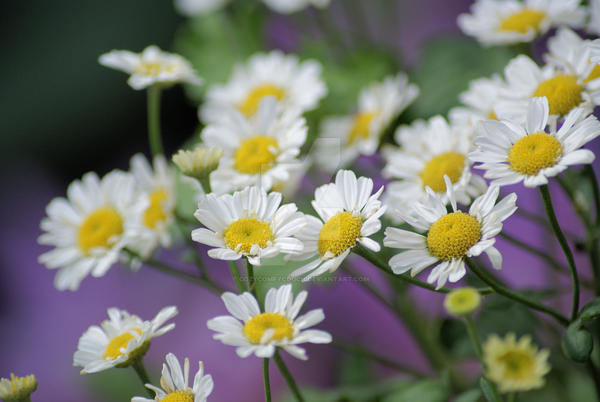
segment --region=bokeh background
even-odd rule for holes
[[[311,10],[291,17],[260,10],[264,28],[260,33],[261,44],[231,36],[220,23],[225,14],[190,21],[176,13],[171,1],[134,0],[93,2],[36,0],[4,4],[4,17],[0,29],[2,48],[0,107],[2,112],[0,146],[0,376],[35,374],[40,384],[33,401],[114,401],[145,393],[132,370],[115,370],[95,375],[80,376],[71,359],[79,337],[87,327],[104,319],[108,307],[117,306],[150,320],[164,305],[178,305],[177,330],[155,340],[145,360],[152,378],[156,380],[166,352],[203,362],[216,383],[211,401],[261,401],[263,396],[259,358],[238,359],[234,349],[213,340],[205,324],[209,318],[226,312],[221,301],[210,292],[147,268],[135,273],[117,265],[102,279],[87,278],[77,292],[58,292],[52,285],[54,273],[37,264],[37,256],[46,250],[36,243],[45,206],[53,197],[64,196],[68,184],[90,170],[103,174],[115,168],[127,169],[130,157],[137,152],[147,153],[144,94],[126,86],[126,75],[99,66],[97,56],[114,48],[138,51],[151,44],[186,54],[210,82],[227,79],[231,64],[259,49],[279,48],[326,60],[325,79],[335,89],[324,110],[345,111],[353,104],[359,84],[403,68],[421,88],[423,95],[408,111],[404,120],[447,112],[470,79],[500,70],[513,54],[511,49],[481,49],[475,42],[459,35],[455,16],[468,10],[470,0],[369,0],[333,0],[331,8],[322,14]],[[343,344],[359,344],[423,373],[431,370],[405,326],[354,281],[339,281],[311,286],[307,308],[323,307],[327,319],[320,325]],[[385,378],[402,381],[412,377],[327,346],[308,347],[309,363],[285,358],[299,383],[329,390],[335,385],[355,390]],[[400,289],[411,297],[404,297],[437,339],[457,357],[473,354],[460,324],[444,316],[441,295],[425,291]],[[197,132],[198,124],[196,113],[200,92],[175,86],[164,93],[162,118],[165,147],[170,154]],[[506,261],[501,277],[517,288],[560,287],[564,280],[549,272],[543,263],[502,240],[499,245]],[[513,330],[533,333],[541,344],[553,335],[553,327],[537,326],[534,316],[510,303],[491,297],[488,311],[477,318],[484,332]],[[559,391],[533,393],[530,400],[559,401],[593,399],[593,389],[577,365],[570,365],[571,376],[559,372],[550,377]],[[555,246],[541,227],[517,217],[505,224],[507,232],[553,251]],[[323,39],[323,23],[335,26],[341,34],[340,42],[356,55],[339,62],[335,47]],[[557,190],[562,225],[577,233],[583,232],[573,212]],[[393,295],[376,270],[355,257],[348,264]],[[517,188],[520,207],[541,214],[537,193]],[[232,289],[226,265],[205,259],[213,276]],[[362,158],[355,168],[376,177],[382,161]],[[285,385],[273,365],[272,378],[276,400],[284,399]],[[330,179],[318,174],[302,190],[309,199],[313,187]],[[159,255],[187,270],[176,250]],[[461,370],[467,379],[478,371],[474,359]],[[354,400],[341,391],[322,400]],[[253,17],[233,16],[247,22],[243,29],[253,29]],[[587,260],[578,254],[584,278],[587,274]],[[567,299],[554,299],[559,309],[569,308]],[[226,53],[217,53],[224,42],[232,46]],[[377,45],[379,58],[370,56]]]

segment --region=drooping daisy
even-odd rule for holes
[[[560,28],[554,36],[548,40],[548,47],[549,53],[545,56],[548,62],[553,64],[570,74],[580,77],[589,88],[599,88],[600,86],[600,53],[600,40],[584,40],[575,32],[567,28]]]
[[[571,111],[558,131],[545,132],[549,116],[548,101],[544,98],[534,98],[529,105],[526,125],[520,125],[505,121],[498,122],[490,121],[482,122],[476,140],[477,149],[470,154],[469,158],[481,164],[475,167],[486,170],[485,177],[493,180],[493,185],[508,185],[522,181],[526,187],[535,187],[549,183],[546,178],[556,176],[570,165],[591,163],[595,157],[592,151],[580,148],[588,142],[600,135],[600,124],[594,116],[585,117],[585,110],[579,107]]]
[[[525,391],[542,387],[544,383],[544,376],[552,369],[548,362],[549,352],[546,348],[538,351],[538,347],[531,343],[531,337],[526,335],[517,340],[514,333],[508,333],[504,340],[493,333],[483,345],[483,359],[487,377],[499,386],[499,391],[503,393]]]
[[[30,401],[30,396],[37,388],[38,384],[34,375],[33,374],[22,377],[18,377],[11,373],[10,379],[0,378],[0,399],[7,402],[13,401],[17,402],[22,401]]]
[[[222,299],[231,316],[219,316],[207,321],[208,328],[217,332],[212,338],[219,340],[225,344],[237,347],[236,351],[239,357],[245,358],[252,354],[261,358],[271,358],[279,347],[298,359],[307,360],[305,349],[297,346],[302,343],[330,343],[332,339],[331,335],[325,331],[308,328],[321,322],[324,318],[323,309],[316,309],[299,316],[300,309],[307,297],[307,291],[302,291],[294,298],[291,285],[287,284],[276,289],[272,288],[268,290],[265,299],[265,312],[261,313],[258,302],[252,294],[248,292],[238,295],[228,292],[222,294]]]
[[[492,186],[482,195],[473,201],[467,213],[457,210],[452,189],[449,185],[449,196],[453,212],[447,213],[445,200],[429,189],[428,194],[421,202],[414,203],[414,208],[410,213],[397,212],[403,214],[402,219],[419,231],[426,232],[426,235],[391,227],[385,229],[384,246],[392,248],[408,249],[391,258],[389,264],[394,274],[402,274],[410,270],[411,276],[415,276],[429,266],[436,264],[427,279],[429,283],[437,282],[437,288],[442,287],[447,281],[456,282],[466,274],[464,258],[479,256],[483,251],[487,254],[495,269],[501,269],[502,257],[499,251],[494,247],[495,237],[502,229],[502,222],[516,211],[516,195],[512,193],[496,203],[499,193],[499,186]],[[450,181],[446,175],[446,182]]]
[[[230,79],[226,85],[216,85],[209,88],[206,95],[206,102],[199,111],[202,120],[209,123],[218,122],[222,119],[223,109],[235,108],[245,116],[250,117],[257,113],[261,100],[268,95],[276,98],[282,110],[293,109],[301,113],[315,108],[320,100],[327,92],[326,87],[320,76],[321,72],[321,65],[317,62],[312,60],[300,62],[296,55],[287,55],[278,50],[266,54],[262,53],[256,54],[249,59],[246,64],[236,66]]]
[[[218,169],[213,172],[210,177],[213,192],[222,193],[238,190],[251,185],[258,185],[268,190],[277,182],[289,180],[291,171],[301,168],[301,164],[297,157],[306,139],[307,132],[306,121],[295,110],[278,111],[276,100],[272,97],[267,97],[261,101],[257,114],[248,119],[234,109],[223,111],[222,116],[227,114],[228,118],[206,127],[201,135],[206,146],[215,146],[225,150]]]
[[[523,42],[530,42],[535,38],[543,34],[553,26],[566,25],[574,27],[581,27],[586,17],[586,9],[580,5],[580,0],[524,0],[523,2],[515,0],[477,0],[471,7],[471,13],[459,15],[457,21],[459,26],[465,34],[475,37],[480,42],[485,45],[508,44]]]
[[[303,214],[297,211],[296,205],[292,203],[280,206],[282,198],[280,193],[273,192],[267,195],[264,189],[257,187],[247,187],[246,189],[236,192],[232,195],[228,194],[221,195],[209,194],[201,200],[194,215],[205,227],[192,230],[192,240],[215,247],[207,251],[211,258],[226,260],[237,260],[245,256],[252,265],[261,265],[261,258],[272,258],[280,253],[287,254],[299,254],[303,248],[302,242],[292,236],[306,224]]]
[[[395,76],[388,77],[381,82],[372,83],[360,93],[356,112],[351,116],[333,117],[325,119],[322,124],[320,137],[315,144],[315,161],[326,170],[332,172],[347,165],[360,155],[372,155],[378,148],[382,134],[390,124],[418,95],[419,91],[417,86],[409,83],[406,74],[400,73]]]
[[[41,229],[45,232],[37,239],[40,244],[53,246],[55,248],[39,256],[38,261],[50,269],[58,269],[54,282],[58,290],[76,290],[83,279],[90,274],[95,277],[102,277],[118,259],[121,250],[138,237],[142,231],[141,222],[142,213],[148,207],[148,200],[138,196],[135,186],[135,181],[131,175],[118,171],[113,171],[101,179],[94,173],[88,173],[80,180],[73,181],[67,190],[67,199],[61,197],[53,199],[46,208],[47,217],[42,220]]]
[[[143,232],[138,241],[130,247],[139,252],[143,258],[150,256],[159,243],[162,247],[169,247],[171,243],[169,229],[174,220],[175,204],[175,173],[173,168],[169,166],[162,154],[154,157],[153,168],[142,154],[136,154],[131,160],[131,173],[135,179],[138,189],[148,200],[148,205],[144,211],[142,217]]]
[[[156,46],[152,45],[147,47],[140,54],[125,50],[114,50],[100,56],[99,61],[102,65],[128,73],[130,76],[128,83],[133,89],[140,90],[153,85],[169,86],[176,83],[183,82],[194,84],[200,84],[204,81],[197,76],[190,63],[185,59],[179,55],[162,51]]]
[[[304,242],[304,249],[301,255],[285,257],[291,260],[306,260],[318,254],[318,257],[306,265],[294,271],[289,277],[293,278],[310,273],[302,279],[306,281],[327,271],[332,272],[336,270],[354,247],[359,244],[373,251],[380,251],[380,245],[368,237],[381,229],[381,223],[379,219],[386,209],[378,198],[383,190],[383,186],[372,195],[373,182],[370,178],[362,177],[357,179],[354,173],[348,170],[340,170],[336,176],[335,183],[326,184],[316,189],[315,198],[312,202],[313,207],[321,219],[305,214],[306,226],[294,236]]]
[[[152,321],[144,321],[136,315],[131,315],[127,311],[114,308],[108,308],[109,320],[104,320],[100,326],[93,325],[80,337],[78,344],[78,349],[75,353],[73,359],[74,366],[84,367],[80,370],[82,374],[99,372],[114,367],[127,367],[144,356],[150,346],[151,339],[162,335],[176,327],[173,323],[163,326],[166,321],[174,317],[179,312],[175,306],[170,306],[162,309]]]
[[[408,206],[425,196],[428,187],[436,193],[447,203],[448,199],[444,176],[448,176],[452,185],[453,193],[457,200],[462,204],[467,205],[471,199],[481,194],[486,188],[485,182],[480,176],[471,174],[471,163],[467,157],[472,145],[469,133],[461,128],[449,126],[445,119],[440,116],[436,116],[425,122],[419,121],[410,126],[402,126],[396,131],[395,138],[401,148],[385,147],[383,155],[387,162],[383,172],[384,177],[396,179],[388,185],[386,191],[385,198],[387,206]]]
[[[224,153],[223,149],[215,147],[205,147],[197,146],[191,150],[179,150],[172,158],[173,162],[185,176],[191,177],[201,181],[207,179],[212,172],[217,169],[220,160]]]
[[[541,68],[529,57],[520,55],[509,62],[505,69],[505,77],[506,87],[502,91],[495,110],[504,118],[520,123],[526,120],[527,108],[532,98],[537,97],[547,97],[549,105],[549,112],[552,117],[553,124],[559,118],[565,116],[574,108],[585,107],[590,114],[593,107],[600,104],[600,91],[595,80],[591,81],[586,81],[589,75],[588,66],[584,65],[574,66],[575,70],[567,70],[548,64]]]
[[[328,6],[331,0],[262,0],[266,5],[273,10],[279,13],[288,14],[296,12],[301,10],[309,6],[312,6],[320,8],[324,8]]]
[[[213,380],[211,375],[204,375],[204,367],[202,362],[199,362],[199,367],[193,379],[193,387],[189,387],[189,372],[190,366],[189,359],[185,358],[183,367],[183,371],[178,359],[174,354],[168,353],[163,364],[162,375],[160,381],[162,389],[151,384],[146,384],[147,388],[155,392],[155,398],[151,399],[143,397],[133,397],[130,402],[205,402],[213,389]]]

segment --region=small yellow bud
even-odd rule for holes
[[[18,377],[11,373],[11,377],[10,380],[5,378],[0,378],[0,399],[7,401],[19,401],[28,398],[37,388],[37,382],[34,375],[30,375],[23,377]]]
[[[209,174],[217,168],[220,160],[224,153],[222,149],[214,147],[208,148],[198,146],[191,150],[179,150],[172,158],[174,163],[184,175],[195,178],[199,180],[203,180],[207,178]]]
[[[479,306],[481,301],[481,297],[479,293],[476,289],[469,287],[455,289],[448,293],[444,301],[444,306],[449,313],[456,316],[462,316],[472,314]]]

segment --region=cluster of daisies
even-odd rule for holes
[[[381,251],[381,245],[371,237],[381,230],[384,213],[395,224],[384,229],[383,246],[401,250],[388,261],[393,274],[414,276],[433,266],[426,280],[440,288],[466,276],[466,262],[485,253],[496,270],[502,268],[502,254],[494,245],[505,221],[517,210],[515,193],[499,196],[502,186],[521,182],[528,187],[541,186],[571,165],[591,163],[595,154],[582,147],[600,134],[600,124],[591,113],[600,103],[600,40],[584,39],[567,27],[593,26],[598,18],[573,0],[517,1],[482,0],[475,3],[472,13],[458,18],[462,29],[485,44],[527,42],[554,26],[561,26],[549,42],[544,66],[522,54],[505,67],[504,74],[475,80],[460,97],[462,104],[447,114],[399,126],[392,135],[396,144],[380,146],[385,132],[393,128],[398,116],[418,97],[419,89],[401,72],[370,84],[361,91],[352,114],[323,118],[314,146],[308,155],[302,153],[308,130],[304,114],[316,108],[327,92],[319,62],[276,51],[258,54],[235,67],[227,84],[209,86],[198,114],[204,125],[197,145],[177,151],[170,162],[159,153],[150,161],[140,154],[132,157],[129,171],[114,170],[102,177],[90,172],[69,185],[66,198],[56,198],[49,203],[39,242],[53,248],[40,256],[38,261],[57,272],[54,285],[60,290],[76,290],[87,276],[101,277],[119,260],[137,268],[160,247],[167,248],[173,243],[172,228],[183,219],[177,211],[176,181],[188,182],[195,189],[197,227],[188,234],[193,241],[209,246],[208,256],[224,261],[246,260],[249,266],[261,267],[262,261],[281,255],[285,260],[306,262],[289,275],[307,281],[338,269],[353,250],[360,254]],[[325,319],[321,308],[299,314],[308,292],[302,290],[295,297],[289,284],[268,290],[263,304],[251,289],[238,295],[227,291],[221,297],[230,315],[213,318],[207,322],[216,340],[235,347],[239,356],[273,357],[279,348],[300,359],[307,359],[302,343],[330,343],[330,333],[310,328]],[[164,325],[178,313],[174,306],[163,308],[151,322],[116,308],[108,309],[109,319],[88,329],[80,339],[74,362],[84,374],[129,365],[138,369],[152,339],[173,329],[174,324]],[[540,387],[549,368],[547,351],[538,352],[528,338],[492,336],[484,346],[486,377],[499,384],[501,393]],[[133,89],[166,88],[177,83],[198,85],[203,82],[186,59],[151,46],[139,54],[116,50],[100,56],[100,64],[129,73],[129,84]],[[213,389],[212,376],[204,374],[202,362],[190,388],[188,359],[182,365],[173,354],[166,355],[160,386],[147,385],[159,401],[205,401]],[[334,180],[315,189],[311,213],[303,212],[291,201],[313,161],[324,172],[336,172]],[[360,155],[369,156],[380,150],[385,160],[386,188],[375,188],[372,178],[358,176],[350,169]],[[447,297],[447,309],[457,315],[471,314],[479,304],[479,292],[472,290]],[[226,1],[181,0],[178,7],[197,13],[223,5]],[[278,11],[290,12],[311,4],[325,6],[328,1],[264,2]],[[132,401],[150,401],[136,396]]]

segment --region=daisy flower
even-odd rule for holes
[[[590,66],[584,63],[565,69],[548,64],[541,68],[529,57],[520,55],[509,62],[505,69],[505,77],[506,87],[501,90],[501,95],[495,109],[502,117],[521,123],[526,120],[527,106],[533,97],[547,97],[549,106],[549,112],[554,125],[558,118],[565,116],[573,109],[579,107],[585,107],[590,114],[593,107],[600,104],[600,87],[596,81],[588,81]]]
[[[302,281],[307,281],[328,271],[332,272],[336,270],[354,247],[359,243],[363,246],[376,252],[380,250],[380,245],[368,237],[381,229],[381,223],[379,219],[386,209],[378,198],[383,190],[383,186],[372,195],[373,182],[370,178],[362,177],[357,179],[354,173],[348,170],[342,170],[337,173],[334,183],[325,184],[316,189],[315,198],[312,202],[313,207],[321,219],[306,214],[306,226],[294,236],[304,242],[304,250],[302,254],[286,257],[291,260],[306,260],[318,254],[318,257],[306,265],[294,271],[289,277],[293,278],[309,273]]]
[[[522,42],[529,42],[548,31],[552,26],[565,25],[576,27],[581,27],[586,17],[586,9],[580,5],[580,0],[524,0],[523,2],[515,0],[477,0],[471,7],[471,13],[458,15],[457,23],[465,34],[475,37],[478,41],[485,45],[511,44]]]
[[[296,55],[287,55],[278,50],[273,52],[255,54],[243,65],[237,65],[234,69],[232,77],[226,85],[216,85],[209,88],[206,94],[206,102],[199,112],[203,121],[211,123],[222,119],[223,109],[235,108],[247,117],[253,116],[258,110],[262,99],[267,96],[275,97],[283,110],[294,109],[301,113],[315,108],[321,98],[325,96],[327,92],[326,87],[320,76],[321,72],[321,65],[317,62],[312,60],[300,62]]]
[[[273,10],[279,13],[288,14],[296,12],[310,6],[312,6],[320,8],[324,8],[328,6],[331,0],[262,0],[266,5]]]
[[[75,353],[73,359],[74,366],[83,367],[80,374],[94,373],[114,367],[127,367],[143,357],[150,346],[150,341],[154,338],[162,335],[176,327],[173,323],[163,326],[166,321],[174,317],[179,312],[175,306],[170,306],[162,309],[152,321],[144,321],[136,315],[131,315],[127,311],[114,308],[108,308],[109,320],[104,320],[100,326],[93,325],[80,337],[78,344],[78,349]]]
[[[419,91],[416,85],[408,83],[406,74],[400,73],[395,76],[387,77],[384,81],[371,84],[360,93],[356,112],[349,116],[343,116],[331,117],[324,120],[320,127],[321,134],[316,144],[315,159],[318,164],[328,171],[333,172],[341,166],[346,166],[360,155],[371,155],[378,149],[382,133],[404,109],[413,102],[418,95]]]
[[[38,384],[34,375],[28,375],[24,377],[18,377],[11,373],[10,379],[0,378],[0,399],[1,399],[7,402],[12,401],[29,401],[30,396],[37,388]]]
[[[201,200],[194,215],[205,228],[199,228],[192,231],[192,239],[197,242],[211,246],[216,248],[208,250],[208,254],[211,258],[226,260],[237,260],[245,256],[252,265],[261,265],[261,258],[272,258],[280,253],[287,254],[299,254],[303,248],[302,242],[292,236],[305,225],[304,215],[297,211],[296,205],[292,203],[281,206],[282,194],[274,192],[267,195],[264,189],[257,187],[249,187],[232,195],[228,194],[221,195],[209,194]]]
[[[542,387],[544,383],[544,376],[552,369],[548,363],[549,351],[545,349],[540,350],[531,343],[531,337],[526,335],[517,340],[514,333],[510,333],[503,339],[493,333],[483,345],[483,360],[487,377],[498,385],[500,392],[504,393],[525,391]]]
[[[600,53],[600,40],[584,40],[575,32],[567,28],[560,28],[554,36],[548,40],[548,47],[549,53],[545,56],[548,62],[557,66],[565,71],[582,78],[587,85],[591,88],[600,88]]]
[[[513,192],[496,204],[499,193],[499,186],[492,186],[482,195],[473,201],[467,213],[457,210],[452,187],[448,186],[449,197],[453,212],[447,213],[445,201],[439,196],[429,189],[427,197],[414,205],[414,209],[409,213],[397,212],[403,214],[402,218],[409,224],[426,235],[391,227],[385,229],[384,246],[392,248],[408,249],[390,258],[389,264],[394,274],[402,274],[410,270],[411,276],[415,276],[429,266],[436,264],[427,279],[429,283],[437,282],[437,288],[444,286],[447,281],[456,282],[466,274],[464,258],[479,256],[483,251],[487,254],[495,269],[501,269],[502,257],[499,251],[494,247],[495,237],[502,229],[502,222],[516,211],[516,196]],[[447,175],[445,180],[449,182]]]
[[[189,359],[185,358],[183,367],[183,371],[178,359],[174,354],[168,353],[163,364],[162,375],[160,381],[162,389],[150,384],[146,384],[147,388],[155,392],[155,398],[151,399],[143,397],[133,397],[130,402],[205,402],[213,389],[213,380],[211,375],[204,375],[204,370],[203,363],[199,361],[199,367],[194,377],[192,389],[188,386],[189,382],[189,372],[190,366]]]
[[[153,168],[142,154],[137,154],[131,160],[131,173],[135,179],[138,190],[148,199],[148,205],[142,216],[143,231],[137,243],[130,246],[144,258],[149,257],[159,243],[162,247],[169,247],[171,243],[169,229],[174,220],[175,208],[175,173],[173,168],[169,166],[162,154],[154,157]]]
[[[313,329],[306,329],[321,322],[325,317],[322,309],[312,310],[302,315],[298,316],[300,310],[307,297],[307,291],[302,291],[294,298],[291,285],[287,284],[277,288],[270,288],[265,297],[265,312],[261,313],[258,302],[254,296],[248,292],[238,295],[228,292],[224,293],[221,297],[231,316],[219,316],[207,321],[208,328],[217,332],[213,337],[227,345],[236,346],[237,355],[244,358],[252,354],[261,358],[271,358],[279,347],[298,359],[307,360],[305,350],[297,345],[306,342],[321,344],[332,342],[331,335],[325,331]]]
[[[592,151],[580,148],[588,142],[600,135],[600,124],[593,115],[583,119],[585,112],[583,108],[575,108],[570,112],[559,130],[546,133],[545,129],[550,118],[547,98],[534,98],[529,105],[526,125],[520,125],[507,121],[496,122],[492,121],[482,122],[479,129],[479,135],[476,139],[477,149],[470,154],[469,158],[481,164],[475,167],[486,170],[484,177],[495,180],[491,184],[508,185],[522,181],[526,187],[535,187],[549,183],[546,178],[556,176],[570,165],[591,163],[595,157]]]
[[[184,175],[202,181],[208,178],[211,172],[217,169],[224,152],[221,148],[213,147],[205,147],[197,146],[192,150],[179,150],[176,154],[172,156],[172,161]]]
[[[467,316],[472,314],[481,304],[481,296],[477,289],[470,287],[463,287],[461,288],[454,289],[447,294],[444,300],[444,307],[449,313],[455,316]]]
[[[426,188],[430,188],[448,203],[445,175],[450,178],[454,195],[461,204],[467,205],[471,199],[481,194],[486,188],[485,182],[480,176],[471,174],[471,163],[467,157],[472,145],[468,132],[459,128],[450,126],[442,116],[436,116],[425,122],[419,121],[410,126],[402,126],[395,132],[395,139],[401,147],[386,147],[382,153],[387,163],[382,173],[385,177],[397,180],[388,184],[385,196],[386,206],[401,205],[408,206],[426,195]]]
[[[297,157],[306,139],[307,132],[306,121],[295,110],[278,111],[276,99],[272,97],[268,97],[261,101],[257,114],[248,119],[234,109],[224,110],[222,114],[230,117],[206,127],[201,134],[204,143],[208,146],[219,147],[225,151],[218,167],[210,176],[212,190],[217,193],[223,193],[241,189],[253,185],[259,185],[267,190],[271,189],[274,183],[289,180],[291,171],[301,168],[301,164]]]
[[[200,84],[204,81],[197,76],[190,63],[185,59],[179,55],[162,51],[156,46],[152,45],[144,49],[140,54],[125,50],[114,50],[100,56],[99,63],[104,66],[122,71],[131,74],[128,83],[133,89],[140,90],[153,85],[159,85],[168,86],[176,83],[183,82],[194,84]]]
[[[47,217],[42,220],[41,229],[45,232],[37,239],[40,244],[53,246],[53,249],[39,256],[38,261],[50,269],[58,269],[54,282],[58,290],[76,290],[83,279],[89,274],[95,277],[102,277],[118,259],[122,249],[137,239],[142,231],[141,217],[148,204],[148,200],[138,196],[135,186],[135,181],[131,175],[118,171],[113,171],[101,179],[94,173],[87,173],[82,179],[72,182],[67,190],[67,198],[54,198],[46,208]]]

